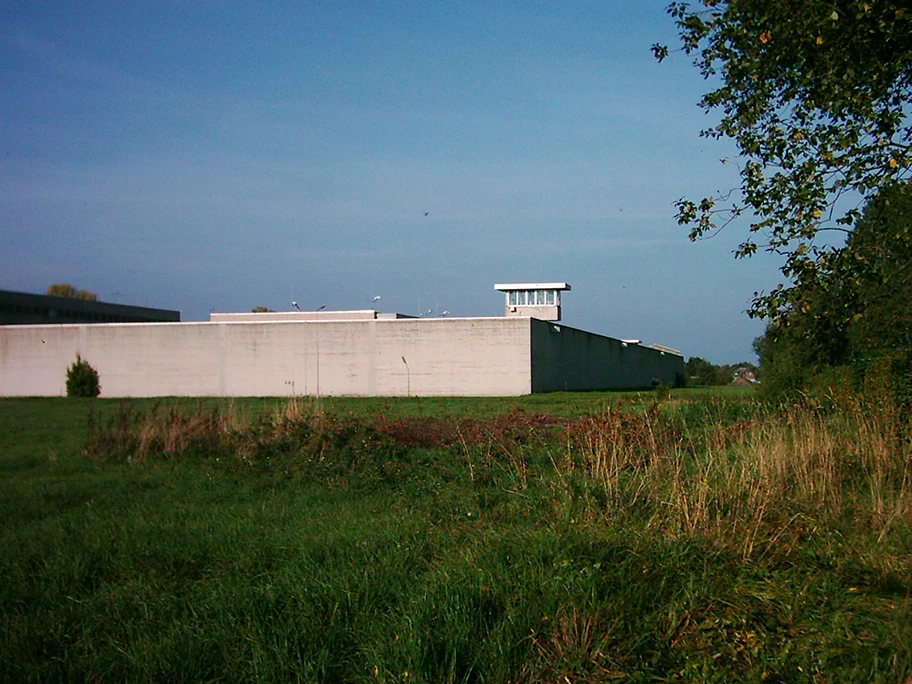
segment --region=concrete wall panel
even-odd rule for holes
[[[65,372],[79,353],[99,371],[103,397],[167,396],[275,396],[295,394],[317,395],[517,395],[531,393],[529,319],[484,319],[403,319],[332,322],[215,323],[0,326],[0,396],[34,395],[51,396],[65,394]]]
[[[645,388],[651,387],[654,377],[668,386],[675,386],[678,374],[683,375],[684,362],[682,357],[668,352],[663,353],[650,348],[548,322],[532,319],[531,337],[533,350],[531,371],[533,392]]]
[[[7,396],[25,395],[44,396],[57,396],[65,394],[65,370],[75,361],[76,352],[80,350],[78,325],[50,325],[45,326],[5,326],[0,329],[0,395]]]
[[[529,371],[531,360],[531,348],[529,338],[529,319],[475,318],[471,319],[419,319],[376,322],[378,339],[377,372],[378,384],[376,393],[380,395],[410,394],[427,396],[520,395],[532,392]]]

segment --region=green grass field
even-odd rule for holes
[[[606,680],[912,682],[912,468],[907,430],[888,406],[763,407],[746,391],[687,391],[664,394],[558,394],[506,399],[462,399],[186,400],[149,401],[0,399],[0,681],[602,682]]]

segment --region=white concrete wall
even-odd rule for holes
[[[556,305],[506,305],[504,313],[505,317],[529,317],[536,318],[547,321],[561,321],[561,307]]]
[[[517,395],[531,393],[530,319],[473,318],[455,319],[350,320],[345,322],[187,323],[17,326],[0,326],[0,396],[52,396],[65,394],[65,372],[79,354],[99,371],[103,397],[170,396],[273,396],[290,394],[327,395]]]

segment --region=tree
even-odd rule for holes
[[[861,216],[858,208],[881,189],[909,177],[912,160],[912,128],[909,108],[912,90],[912,12],[906,0],[704,0],[697,10],[683,2],[673,2],[667,10],[678,26],[683,51],[691,56],[704,77],[719,85],[699,101],[704,111],[721,113],[721,121],[701,134],[709,138],[732,138],[739,150],[740,187],[730,193],[695,201],[683,198],[676,203],[678,223],[689,227],[691,241],[710,236],[740,217],[749,218],[748,234],[735,253],[738,258],[753,255],[760,246],[785,257],[781,270],[791,284],[764,294],[755,293],[750,315],[775,319],[790,310],[795,300],[794,286],[817,278],[832,262],[831,249],[819,243],[820,230],[849,231]],[[652,46],[660,62],[670,53],[666,46]]]
[[[730,383],[732,378],[727,366],[718,366],[700,357],[690,357],[685,364],[685,374],[688,385],[698,386],[724,385]]]
[[[744,362],[733,364],[716,365],[700,357],[690,357],[685,364],[685,370],[686,384],[690,386],[702,386],[727,385],[738,379],[752,378],[758,368],[750,362]]]
[[[912,367],[912,185],[906,182],[886,186],[868,203],[844,247],[830,251],[822,261],[822,267],[795,285],[790,294],[791,301],[780,316],[771,322],[764,336],[755,341],[755,349],[760,357],[766,384],[775,391],[797,389],[832,368],[850,365],[861,379],[867,374],[869,366],[878,364],[895,369]]]
[[[251,313],[268,313],[275,311],[267,307],[261,305],[257,305],[251,309]]]
[[[912,183],[899,183],[886,187],[868,204],[841,254],[842,260],[838,265],[842,279],[853,279],[855,308],[848,326],[849,340],[856,353],[869,356],[889,352],[897,352],[912,356]]]
[[[76,360],[67,370],[66,383],[66,393],[68,397],[94,398],[99,396],[101,387],[97,370],[93,367],[77,353]]]
[[[97,301],[97,295],[90,291],[78,289],[67,283],[56,283],[49,286],[45,295],[90,301]]]

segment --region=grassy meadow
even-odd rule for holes
[[[912,671],[912,463],[907,418],[888,403],[848,396],[784,406],[766,406],[745,389],[644,393],[561,393],[514,398],[147,400],[1,399],[0,407],[0,681],[584,682],[633,681],[911,682]]]

